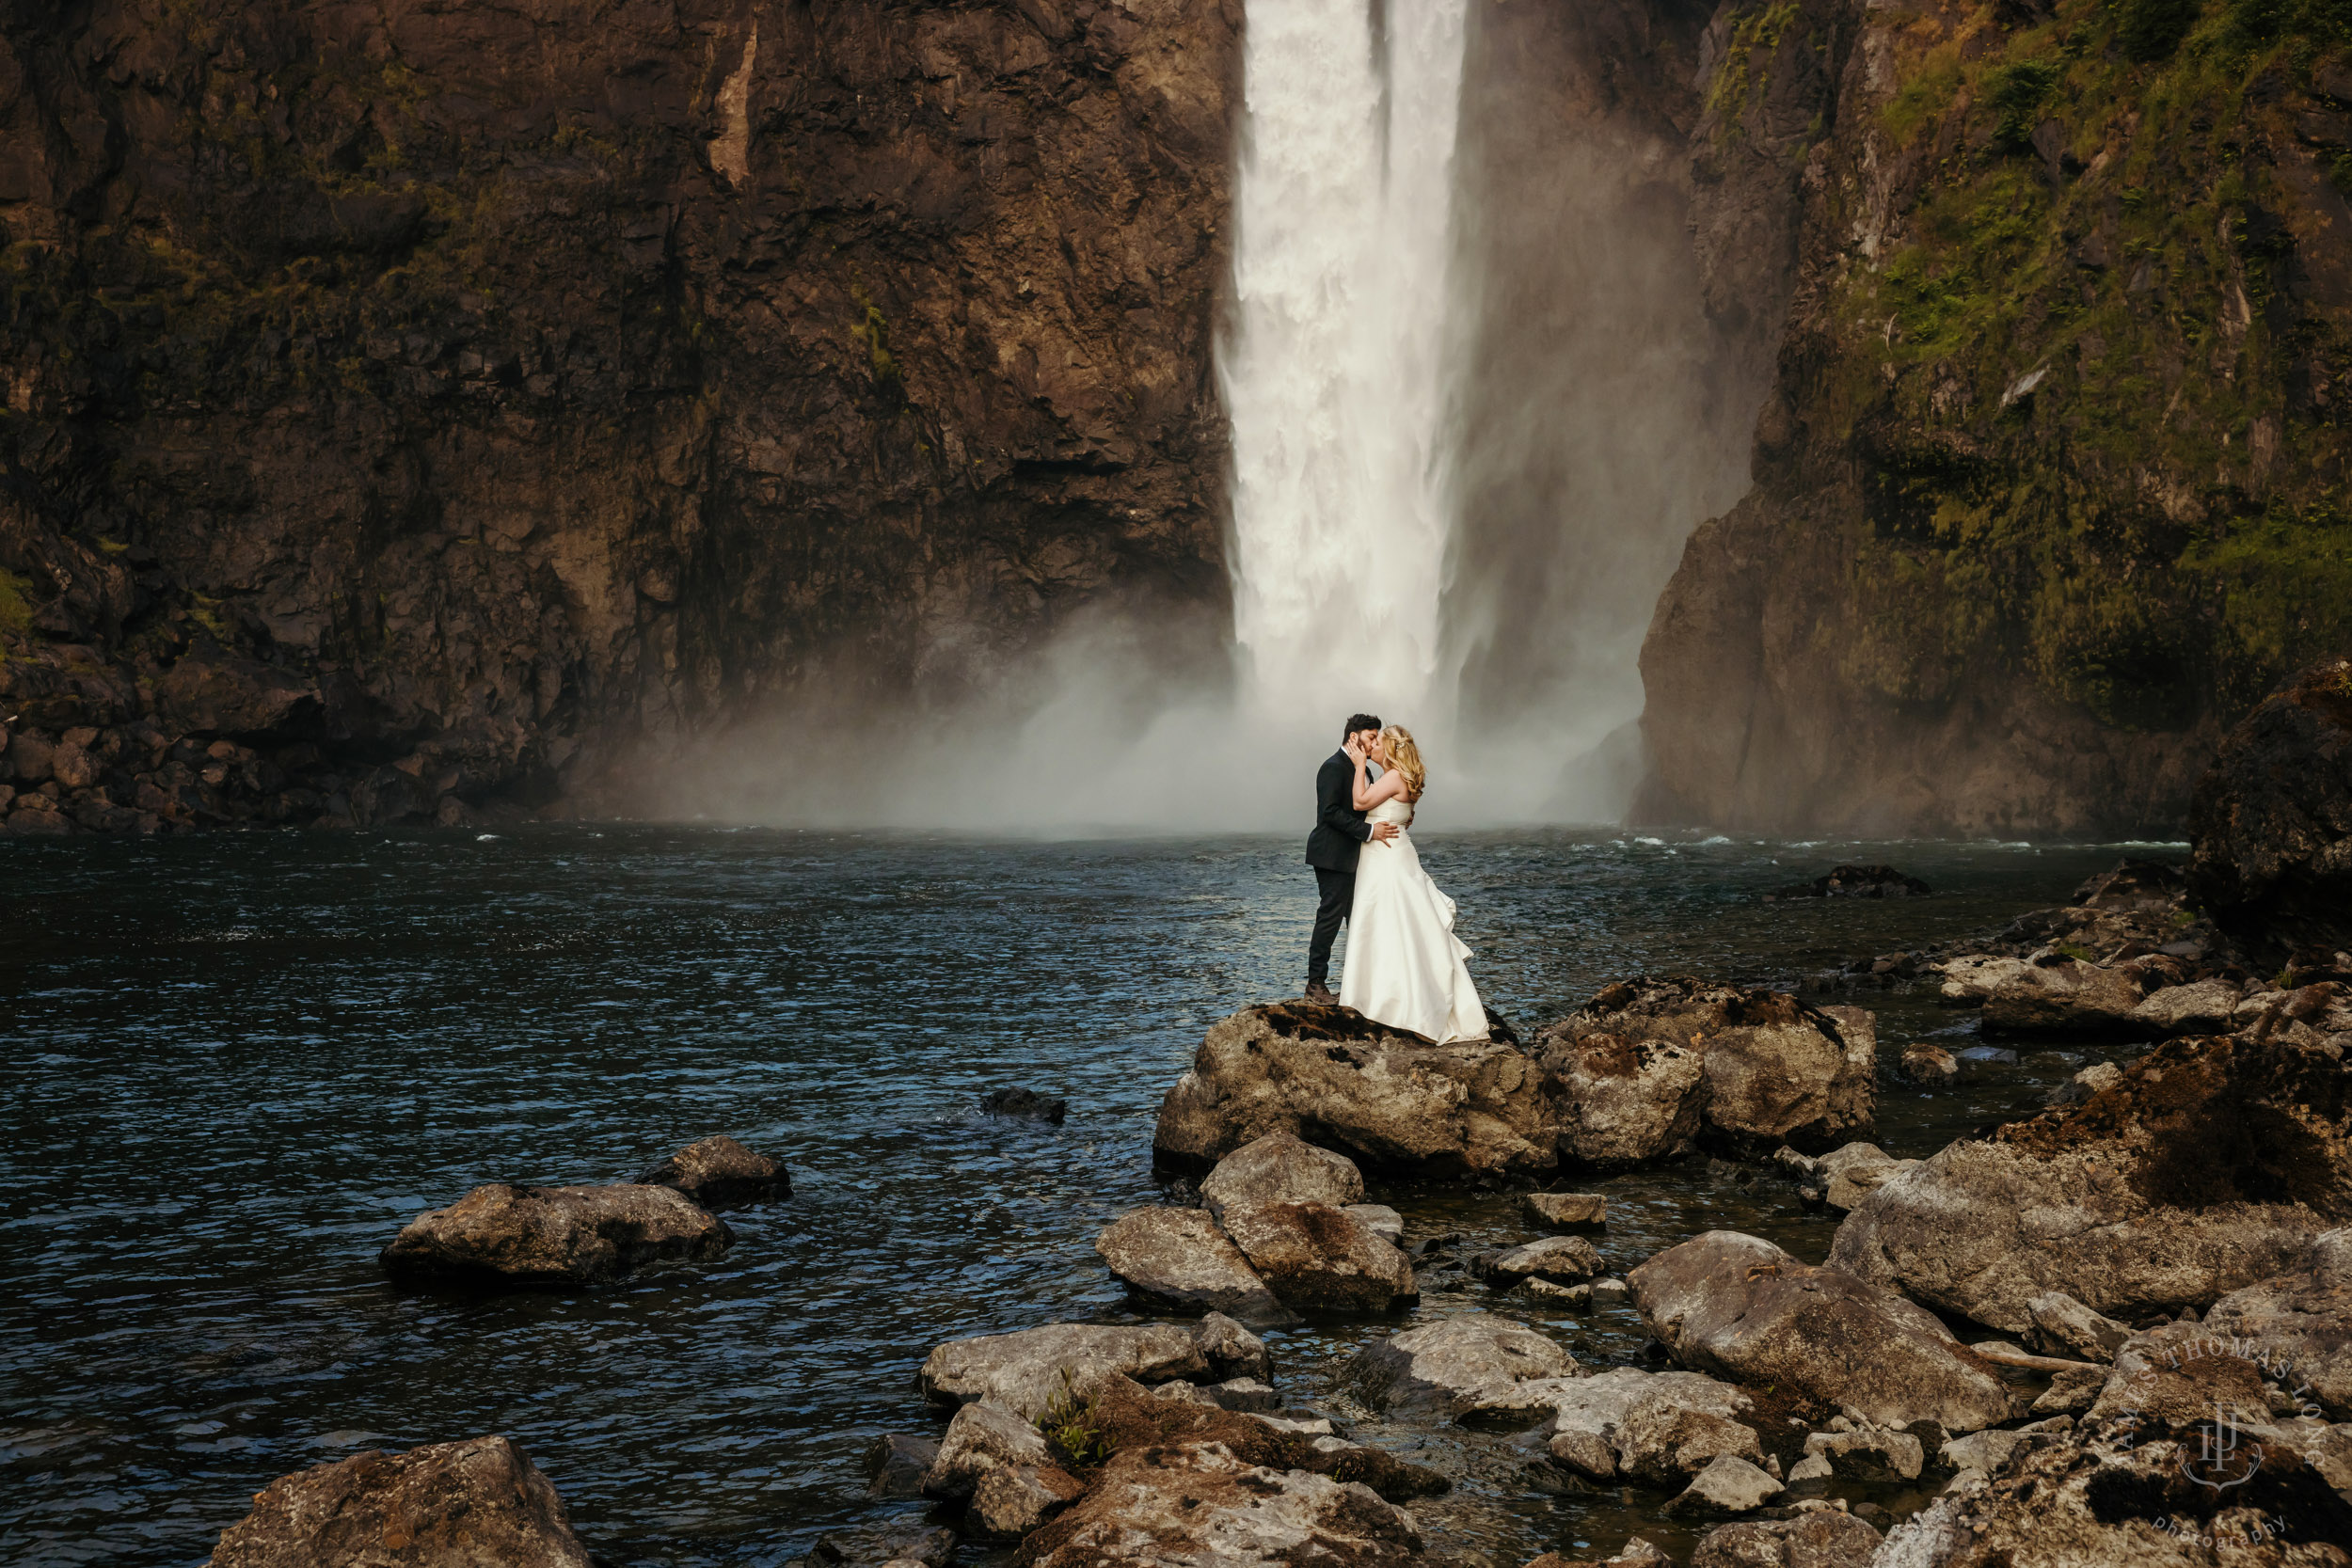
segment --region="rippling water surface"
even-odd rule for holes
[[[1314,887],[1289,838],[1055,843],[680,830],[557,828],[494,836],[246,834],[151,842],[0,844],[0,978],[13,1085],[0,1124],[7,1267],[0,1556],[11,1562],[199,1562],[269,1479],[360,1450],[506,1433],[551,1477],[602,1562],[779,1564],[831,1529],[924,1519],[925,1504],[865,1500],[859,1452],[880,1431],[934,1432],[913,1370],[940,1339],[1065,1319],[1135,1316],[1090,1248],[1103,1224],[1155,1196],[1148,1153],[1156,1102],[1218,1016],[1297,990]],[[1423,836],[1427,866],[1456,897],[1488,999],[1521,1026],[1557,1016],[1609,980],[1649,970],[1783,984],[1845,958],[1951,937],[2057,901],[2118,847],[1698,843],[1564,832]],[[486,1181],[623,1180],[691,1139],[720,1130],[787,1159],[797,1196],[728,1217],[739,1243],[722,1263],[592,1293],[469,1296],[394,1291],[374,1255],[406,1217]],[[1282,1392],[1456,1478],[1453,1495],[1413,1504],[1435,1548],[1510,1565],[1549,1548],[1686,1541],[1641,1493],[1550,1497],[1526,1484],[1505,1434],[1395,1427],[1351,1407],[1330,1386],[1354,1346],[1402,1323],[1345,1320],[1273,1337]],[[1730,1225],[1820,1259],[1833,1223],[1796,1209],[1788,1186],[1703,1160],[1597,1183],[1613,1200],[1603,1253],[1616,1273],[1696,1230]],[[2032,1105],[2085,1058],[2059,1051],[1985,1071],[1938,1098],[1882,1085],[1881,1144],[1922,1156],[1967,1128]],[[1588,1364],[1634,1361],[1643,1338],[1629,1310],[1551,1314],[1483,1291],[1426,1294],[1414,1321],[1484,1308],[1542,1324]],[[1889,860],[1937,887],[1925,901],[1761,903],[1760,892],[1844,859]],[[1509,1196],[1379,1191],[1418,1235],[1525,1239]],[[1867,992],[1889,1064],[1910,1039],[1973,1029],[1920,993]],[[1069,1097],[1061,1129],[980,1117],[977,1096],[1011,1083]]]

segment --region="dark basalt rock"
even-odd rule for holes
[[[1068,1109],[1066,1100],[1058,1097],[1047,1098],[1024,1087],[1014,1086],[996,1089],[982,1097],[979,1105],[984,1114],[1003,1117],[1041,1121],[1058,1126],[1064,1122]]]
[[[2352,946],[2352,657],[2312,665],[2260,705],[2231,732],[2196,790],[2189,818],[2194,851],[2187,877],[2190,896],[2265,967],[2310,953],[2305,968],[2317,969]]]
[[[868,1478],[867,1496],[875,1498],[921,1497],[925,1475],[938,1456],[941,1445],[938,1441],[899,1433],[885,1433],[875,1438],[866,1450],[865,1461]]]
[[[394,1561],[424,1568],[474,1568],[485,1563],[530,1564],[532,1568],[591,1568],[591,1557],[572,1531],[561,1498],[519,1446],[499,1435],[421,1447],[393,1455],[375,1450],[278,1479],[257,1495],[250,1514],[223,1533],[210,1568],[364,1568]]]
[[[1840,864],[1825,875],[1807,882],[1790,884],[1765,895],[1768,901],[1817,897],[1848,897],[1879,898],[1930,895],[1931,890],[1924,881],[1885,864],[1856,865]]]
[[[724,1134],[701,1139],[643,1174],[639,1183],[675,1189],[709,1212],[758,1204],[792,1196],[788,1172],[782,1162],[755,1152]]]

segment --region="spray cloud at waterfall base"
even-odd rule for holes
[[[740,821],[992,831],[1285,831],[1304,825],[1311,775],[1351,709],[1410,726],[1433,767],[1424,823],[1431,829],[1620,819],[1641,778],[1639,646],[1689,530],[1738,499],[1778,320],[1765,315],[1728,331],[1710,319],[1691,232],[1688,37],[1658,33],[1637,7],[1541,15],[1449,1],[1367,8],[1361,0],[1299,0],[1253,14],[1244,58],[1248,113],[1234,194],[1232,277],[1216,372],[1232,428],[1231,625],[1169,632],[1146,610],[1078,612],[1039,645],[959,672],[949,699],[837,708],[801,703],[711,747],[677,807]],[[1643,57],[1655,81],[1624,72],[1626,58]]]

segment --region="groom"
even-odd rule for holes
[[[1347,719],[1341,749],[1321,765],[1316,781],[1316,821],[1307,843],[1306,863],[1314,867],[1320,896],[1309,950],[1306,999],[1326,1004],[1337,1001],[1327,983],[1330,952],[1341,923],[1348,917],[1353,900],[1359,854],[1363,842],[1391,840],[1399,831],[1391,822],[1372,826],[1352,804],[1355,766],[1345,748],[1353,741],[1359,751],[1369,750],[1383,727],[1377,716],[1359,713]]]

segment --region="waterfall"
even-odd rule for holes
[[[1235,198],[1235,317],[1217,367],[1232,426],[1235,623],[1258,711],[1336,723],[1348,705],[1409,711],[1433,693],[1440,656],[1439,603],[1452,514],[1450,470],[1443,433],[1452,180],[1467,0],[1251,0],[1243,57],[1248,121]]]

